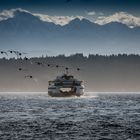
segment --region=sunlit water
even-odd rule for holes
[[[140,95],[136,94],[126,95],[101,95],[87,94],[83,97],[61,98],[52,98],[47,96],[47,94],[43,94],[25,95],[22,92],[22,95],[2,94],[0,96],[0,140],[21,140],[31,140],[66,140],[72,139],[79,140],[140,140]]]

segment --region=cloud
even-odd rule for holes
[[[95,23],[102,25],[112,22],[118,22],[126,25],[131,28],[135,27],[139,27],[140,25],[140,17],[133,16],[132,14],[129,14],[125,12],[119,12],[112,15],[108,16],[100,16],[96,19]]]
[[[31,13],[28,11],[20,8],[16,8],[16,9],[7,10],[3,10],[0,14],[0,21],[5,20],[9,18],[13,18],[14,17],[14,13],[17,11]]]
[[[2,20],[6,20],[6,19],[14,17],[13,16],[13,12],[10,10],[4,10],[4,12],[3,10],[1,14],[0,12],[0,22]]]
[[[95,16],[96,14],[96,12],[95,11],[91,11],[87,13],[89,16]]]
[[[85,17],[79,16],[50,16],[46,14],[44,14],[32,13],[26,10],[19,8],[15,8],[17,9],[5,10],[0,13],[0,21],[5,20],[7,20],[9,18],[13,18],[14,16],[16,11],[29,13],[32,14],[32,15],[37,17],[41,20],[45,22],[51,22],[58,25],[63,25],[61,26],[68,24],[68,23],[76,18],[80,19],[81,20]]]
[[[68,23],[76,18],[80,19],[81,20],[85,17],[79,16],[51,16],[43,14],[33,14],[33,15],[38,17],[43,21],[47,22],[51,22],[58,25],[63,25],[61,26],[68,24]]]

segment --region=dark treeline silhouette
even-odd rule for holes
[[[84,80],[86,88],[86,91],[113,92],[140,92],[140,56],[133,54],[128,55],[126,54],[122,54],[106,56],[95,54],[97,55],[90,54],[89,56],[85,56],[81,53],[77,54],[71,55],[70,56],[60,55],[56,56],[36,57],[28,59],[29,60],[22,58],[18,59],[12,58],[9,59],[3,58],[0,59],[0,92],[7,91],[47,91],[48,81],[54,79],[58,75],[60,75],[65,72],[64,67],[48,67],[48,64],[61,66],[70,67],[69,72],[79,79]],[[25,78],[26,75],[31,75],[35,78],[29,79]],[[77,72],[76,68],[80,68],[81,70]],[[37,65],[36,62],[41,62],[39,63],[43,65]],[[19,67],[20,69],[22,71],[19,71]]]

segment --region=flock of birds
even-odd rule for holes
[[[10,54],[14,54],[18,57],[23,55],[24,54],[28,54],[26,53],[17,51],[9,50],[7,51],[0,51],[0,53],[5,55],[8,56],[8,51]]]
[[[29,58],[25,57],[24,56],[24,60],[29,61],[31,65],[32,64],[35,64],[39,66],[43,66],[43,67],[47,65],[49,67],[61,68],[65,69],[66,73],[67,74],[69,73],[67,72],[71,69],[75,69],[71,67],[68,67],[61,65],[49,63],[45,63],[37,61],[36,62],[32,62]],[[0,54],[2,55],[9,56],[7,55],[12,54],[16,55],[17,59],[22,57],[22,56],[27,54],[28,53],[13,50],[10,50],[6,51],[0,51]],[[32,79],[35,77],[32,75],[27,75],[23,77]],[[26,70],[22,67],[18,67],[18,71],[24,71]],[[80,71],[81,69],[77,67],[76,69],[75,67],[76,71]]]

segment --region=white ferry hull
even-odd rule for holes
[[[76,87],[76,90],[75,91],[63,92],[59,89],[61,88],[55,87],[57,88],[53,87],[49,87],[48,90],[48,95],[52,97],[65,97],[78,96],[79,97],[83,95],[84,93],[84,87],[80,86],[81,87]]]

